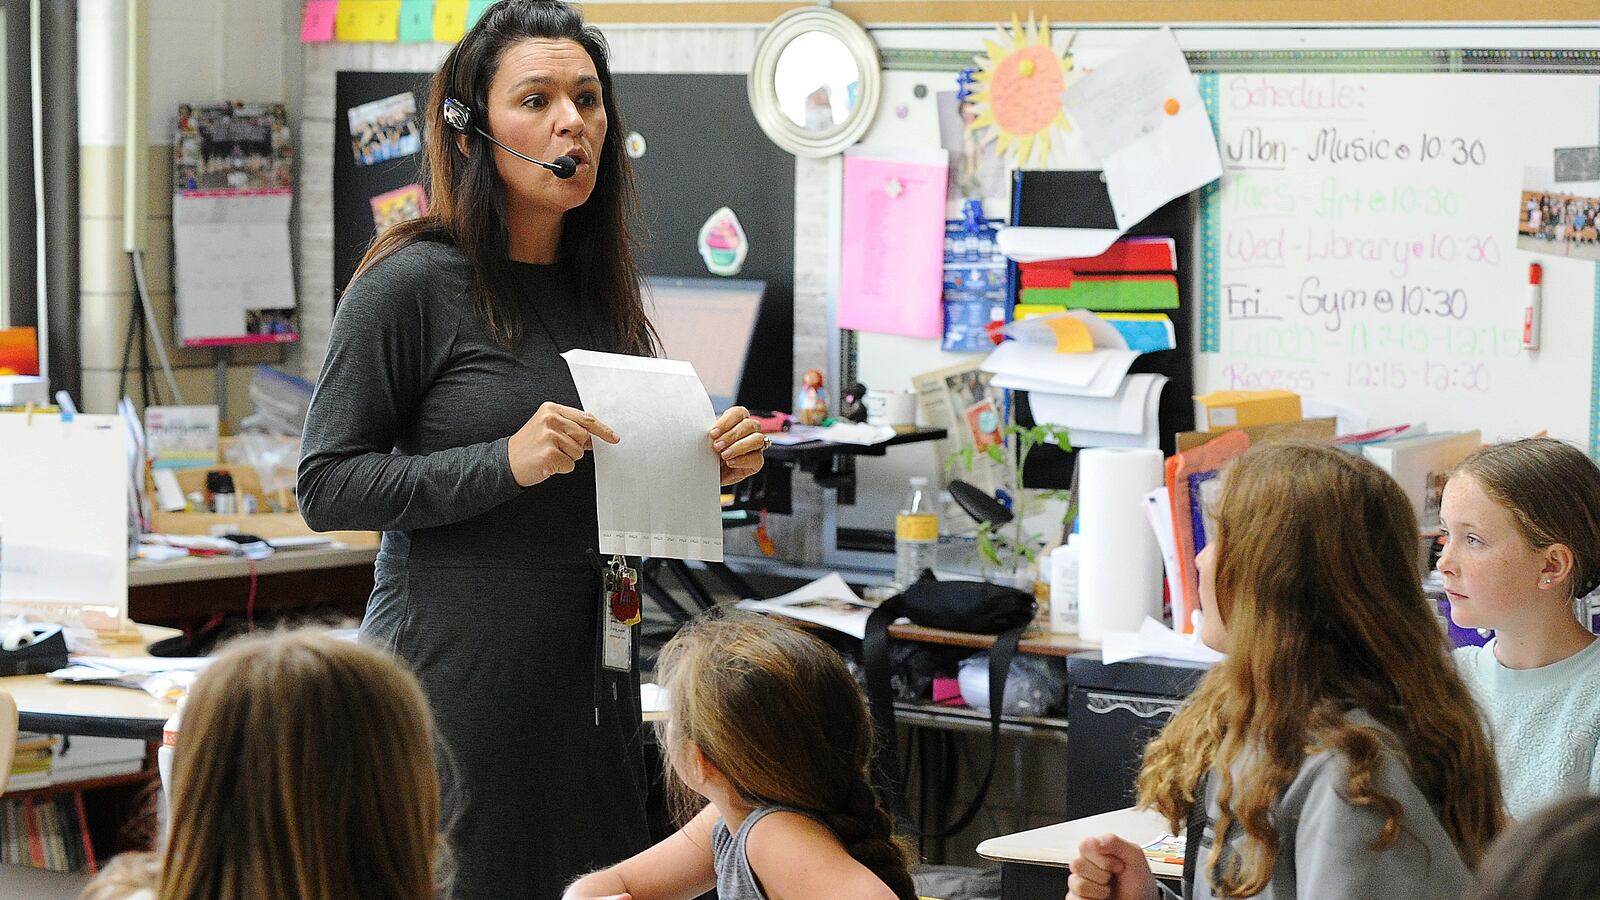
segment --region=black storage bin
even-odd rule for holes
[[[1206,664],[1160,659],[1143,659],[1105,665],[1097,651],[1072,655],[1067,659],[1069,742],[1067,760],[1065,820],[1070,820],[1129,807],[1135,802],[1135,783],[1146,743],[1163,727],[1207,670]]]

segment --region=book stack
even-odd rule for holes
[[[5,784],[6,790],[12,792],[37,789],[51,785],[54,737],[22,731],[18,736],[9,777]]]
[[[64,792],[53,797],[16,799],[0,801],[0,863],[29,866],[62,872],[97,871],[97,866],[84,812],[81,792]]]

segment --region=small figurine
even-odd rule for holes
[[[823,374],[819,369],[813,368],[807,370],[803,377],[803,386],[798,395],[796,413],[801,425],[821,425],[828,417],[828,404],[823,382]]]
[[[867,389],[862,383],[856,382],[845,391],[842,398],[839,414],[842,419],[860,423],[868,421],[868,413],[864,403],[865,396]]]

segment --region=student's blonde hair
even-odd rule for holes
[[[1389,476],[1364,459],[1323,445],[1288,443],[1254,447],[1229,468],[1216,517],[1215,604],[1228,632],[1229,655],[1211,670],[1162,733],[1148,746],[1138,783],[1140,804],[1154,807],[1177,828],[1185,821],[1198,791],[1211,771],[1218,775],[1218,848],[1235,825],[1244,833],[1239,855],[1224,866],[1217,851],[1201,863],[1220,897],[1253,897],[1268,885],[1280,851],[1276,804],[1312,752],[1335,751],[1348,761],[1348,802],[1380,812],[1385,822],[1372,850],[1392,848],[1404,826],[1402,807],[1376,783],[1383,747],[1379,731],[1350,722],[1346,710],[1363,709],[1395,735],[1402,761],[1470,869],[1474,867],[1502,823],[1500,780],[1487,730],[1449,655],[1447,641],[1419,586],[1419,527],[1405,494]],[[1249,759],[1247,774],[1234,768]]]
[[[159,900],[431,900],[436,896],[435,869],[441,853],[439,781],[436,774],[431,717],[418,681],[396,661],[373,649],[310,631],[243,639],[222,653],[198,678],[185,708],[174,766],[171,833],[161,867]]]
[[[1600,467],[1574,446],[1552,438],[1531,438],[1485,446],[1466,457],[1456,468],[1451,476],[1469,475],[1490,499],[1510,511],[1523,538],[1535,549],[1543,549],[1558,543],[1570,548],[1574,558],[1570,583],[1573,598],[1591,593],[1600,582]]]
[[[901,900],[915,900],[906,846],[893,835],[893,824],[869,778],[875,736],[862,692],[838,654],[821,641],[793,627],[758,616],[741,614],[701,619],[686,626],[661,650],[657,674],[672,701],[667,738],[663,743],[682,820],[699,799],[678,779],[671,763],[692,743],[729,782],[742,800],[754,806],[781,805],[809,811],[827,823],[853,857],[880,878]]]

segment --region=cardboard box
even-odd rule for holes
[[[151,525],[156,532],[218,536],[231,533],[251,534],[265,538],[293,537],[320,534],[310,528],[298,511],[294,493],[286,488],[269,494],[263,490],[259,475],[253,466],[224,463],[219,466],[173,470],[184,496],[194,492],[206,494],[206,472],[226,469],[232,477],[238,501],[242,505],[246,496],[252,496],[257,513],[217,514],[204,511],[165,512],[157,509]],[[367,531],[334,531],[320,533],[334,540],[355,546],[373,546],[379,542],[382,533]],[[233,438],[223,438],[221,450],[225,459]]]
[[[1283,390],[1263,390],[1259,391],[1219,391],[1195,397],[1206,431],[1215,431],[1233,428],[1297,421],[1302,418],[1301,399],[1297,393]]]

